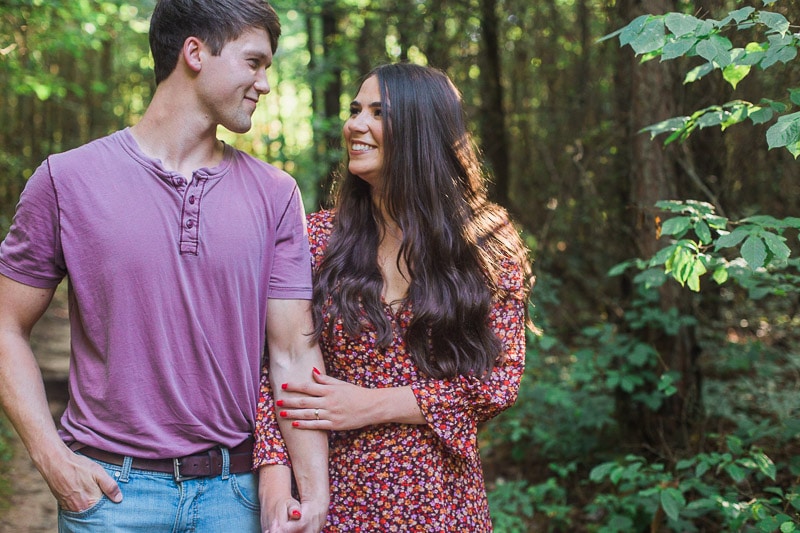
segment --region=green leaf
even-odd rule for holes
[[[697,39],[692,36],[684,37],[677,39],[670,39],[664,46],[662,50],[661,59],[663,61],[669,60],[684,56],[690,50],[695,46]]]
[[[670,487],[662,491],[660,498],[662,507],[669,518],[674,521],[678,520],[681,510],[687,505],[684,497],[680,490]]]
[[[667,14],[664,21],[666,28],[678,37],[683,36],[692,32],[701,24],[701,20],[693,16],[685,14],[672,12]]]
[[[797,49],[793,45],[793,37],[790,35],[773,35],[768,36],[769,47],[766,52],[764,59],[761,61],[760,66],[765,69],[779,62],[787,63],[795,58],[797,54]]]
[[[748,18],[756,9],[748,6],[731,12],[728,15],[723,21],[724,23],[728,18],[739,24]]]
[[[711,62],[715,63],[721,67],[724,67],[731,63],[730,47],[726,48],[722,39],[713,37],[699,42],[696,48],[698,55]]]
[[[736,483],[740,483],[745,479],[747,474],[745,470],[738,466],[734,464],[729,464],[724,467],[724,469],[731,477]]]
[[[790,95],[790,99],[794,104],[799,105],[800,105],[800,88],[790,88],[789,91]]]
[[[763,266],[767,256],[766,246],[763,240],[759,237],[755,235],[750,235],[745,241],[741,248],[741,254],[748,264],[754,270]]]
[[[646,23],[651,17],[650,15],[641,15],[633,20],[626,26],[619,31],[620,46],[624,46],[628,44],[640,34]]]
[[[750,233],[746,227],[738,227],[730,233],[723,235],[716,240],[715,247],[715,252],[722,248],[727,248],[736,246],[746,238]]]
[[[637,55],[645,54],[659,50],[663,47],[666,41],[663,18],[657,18],[653,17],[648,20],[641,32],[629,43]]]
[[[768,248],[774,255],[777,259],[782,260],[788,259],[791,252],[789,248],[785,243],[786,239],[783,237],[770,232],[765,232],[761,235]]]
[[[651,135],[651,139],[662,133],[675,131],[683,129],[689,121],[689,117],[675,117],[643,128],[640,132],[644,132],[649,131]]]
[[[695,292],[699,292],[700,288],[700,277],[708,271],[702,261],[699,257],[691,264],[691,268],[687,276],[687,284],[690,289]]]
[[[696,233],[702,244],[709,244],[712,239],[710,229],[708,225],[704,220],[699,220],[695,225],[694,229]]]
[[[769,107],[764,107],[754,106],[749,110],[748,117],[754,125],[765,123],[771,120],[773,116],[773,110]]]
[[[728,278],[728,272],[726,268],[720,265],[714,272],[712,276],[715,282],[720,285],[726,282]]]
[[[592,469],[590,473],[590,480],[594,482],[600,482],[607,477],[612,470],[617,467],[617,464],[612,462],[608,462],[599,465]]]
[[[800,142],[800,112],[797,112],[779,117],[777,122],[768,129],[766,136],[769,149],[788,146]]]
[[[661,230],[661,235],[680,235],[686,232],[691,227],[691,221],[690,217],[682,216],[667,219],[662,225]]]
[[[776,466],[770,458],[764,454],[759,452],[760,453],[754,453],[752,457],[761,472],[775,482],[776,476]]]
[[[758,20],[769,28],[771,33],[776,33],[784,35],[790,30],[790,23],[782,14],[768,11],[758,11],[757,16]]]
[[[695,82],[714,70],[714,65],[710,62],[698,66],[690,70],[686,75],[684,79],[683,84]]]
[[[741,82],[750,72],[752,66],[746,65],[738,65],[731,63],[724,68],[722,72],[723,78],[735,89],[739,82]]]

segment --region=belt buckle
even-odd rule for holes
[[[183,476],[180,470],[181,463],[180,458],[173,459],[174,478],[177,483],[197,478],[198,476]]]

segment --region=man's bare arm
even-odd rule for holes
[[[270,377],[275,400],[279,400],[287,394],[281,387],[284,383],[311,382],[314,368],[323,369],[323,362],[319,347],[308,334],[313,330],[309,300],[270,299],[268,307],[267,339]],[[293,427],[290,421],[279,418],[278,422],[292,462],[294,474],[300,495],[302,520],[307,522],[312,531],[319,531],[324,525],[329,503],[328,464],[328,435],[326,431],[301,431]]]
[[[33,327],[47,309],[55,289],[40,289],[21,284],[0,274],[0,365],[0,404],[26,447],[36,467],[42,474],[60,505],[67,510],[80,511],[90,507],[99,500],[103,492],[114,501],[121,501],[121,493],[115,481],[100,467],[88,459],[75,455],[60,439],[47,402],[41,372],[30,346],[30,335]]]

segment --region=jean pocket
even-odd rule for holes
[[[258,497],[258,477],[254,474],[232,474],[229,478],[229,484],[237,499],[246,509],[258,512],[260,507]]]
[[[70,511],[65,509],[59,505],[58,509],[59,513],[66,518],[69,518],[75,520],[80,520],[89,518],[104,507],[106,503],[110,501],[105,495],[102,495],[100,499],[87,509],[80,511]]]

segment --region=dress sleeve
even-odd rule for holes
[[[412,389],[422,413],[431,428],[443,441],[446,447],[456,454],[471,460],[478,459],[477,436],[477,425],[492,418],[512,405],[517,399],[520,382],[524,371],[525,353],[525,307],[522,270],[509,260],[503,269],[505,273],[501,285],[506,288],[505,296],[496,301],[490,315],[491,327],[502,343],[502,353],[488,380],[483,381],[477,377],[467,376],[438,380],[421,380],[412,384]]]
[[[284,440],[280,431],[275,414],[274,401],[269,380],[268,365],[265,364],[262,368],[256,418],[255,439],[253,466],[255,470],[261,466],[278,464],[291,466],[291,464]]]

